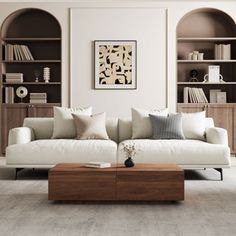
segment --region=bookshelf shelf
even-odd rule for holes
[[[225,82],[221,83],[223,82],[219,83],[211,83],[195,82],[177,82],[177,85],[196,85],[205,86],[218,85],[222,85],[220,86],[225,85],[236,85],[236,82]]]
[[[200,63],[198,64],[203,63],[236,63],[236,60],[177,60],[178,63]]]
[[[51,82],[47,83],[43,82],[31,82],[15,83],[9,83],[3,82],[2,85],[7,85],[11,86],[18,85],[35,85],[33,86],[37,85],[35,86],[39,85],[43,85],[47,86],[54,85],[61,85],[61,82]]]
[[[62,85],[61,80],[61,27],[55,16],[43,10],[35,8],[25,8],[16,11],[9,15],[3,22],[1,28],[0,43],[1,41],[2,52],[0,56],[0,74],[1,78],[0,83],[0,99],[1,141],[1,153],[5,153],[5,149],[7,145],[8,133],[11,128],[22,126],[25,117],[53,117],[53,106],[61,106],[61,89]],[[20,99],[16,94],[16,89],[20,86],[26,87],[28,91],[28,95],[23,99],[24,103],[20,103]],[[46,83],[42,80],[45,66],[50,68],[50,82]],[[5,82],[7,72],[14,75],[8,75],[8,79],[14,79],[21,82],[21,78],[18,80],[19,74],[22,73],[24,82],[14,83]],[[29,103],[35,99],[32,93],[37,93],[41,95],[40,98],[36,98],[37,103]],[[41,82],[34,82],[37,76]],[[34,60],[30,56],[31,53]],[[44,101],[48,103],[40,103]]]
[[[9,60],[11,61],[7,60],[3,60],[2,63],[61,63],[61,60]]]
[[[34,41],[41,41],[39,42],[44,41],[61,41],[61,38],[42,38],[38,37],[40,38],[2,38],[2,41],[7,42],[9,42],[14,41],[12,42],[19,41],[29,41],[27,42]]]
[[[218,42],[223,41],[236,41],[236,37],[181,37],[177,38],[177,41],[189,42],[196,41],[200,41],[198,42],[204,41],[211,42],[209,41],[215,42],[220,41]]]

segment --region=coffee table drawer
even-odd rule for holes
[[[115,200],[116,196],[116,190],[115,192],[116,182],[116,174],[115,172],[87,171],[89,172],[83,171],[83,172],[51,173],[49,171],[49,187],[48,185],[49,194],[48,196],[49,200]]]
[[[179,201],[180,200],[184,200],[184,175],[183,171],[129,171],[125,171],[117,172],[117,200],[129,200],[146,201],[169,200]]]

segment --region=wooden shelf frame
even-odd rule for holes
[[[177,60],[178,63],[236,63],[236,60],[235,59],[227,60],[217,60],[212,59],[208,60]]]
[[[179,37],[178,36],[177,41],[181,42],[182,41],[187,42],[200,41],[198,42],[203,41],[204,41],[211,42],[209,41],[215,42],[220,41],[218,42],[223,41],[236,41],[236,37]]]
[[[200,85],[204,86],[207,85],[205,86],[212,85],[236,85],[236,82],[224,82],[214,83],[210,83],[206,82],[208,83],[200,82],[177,82],[177,85]]]
[[[61,63],[61,60],[9,60],[11,61],[7,60],[3,60],[2,63]]]
[[[61,85],[61,82],[51,82],[47,83],[43,82],[25,82],[19,83],[21,82],[17,83],[11,83],[3,82],[2,85],[12,86],[17,85],[47,85],[45,86],[54,85]]]
[[[40,41],[40,42],[44,41],[48,42],[46,41],[61,41],[61,38],[57,37],[59,38],[49,38],[41,37],[43,38],[37,37],[39,38],[35,38],[29,37],[31,38],[2,38],[1,40],[5,42],[16,41],[29,41],[27,42],[34,41]]]

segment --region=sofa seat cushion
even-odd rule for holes
[[[25,144],[17,144],[8,146],[6,150],[6,158],[7,164],[23,164],[32,165],[36,164],[43,165],[48,165],[60,163],[85,163],[91,161],[101,161],[105,162],[116,163],[117,161],[116,155],[117,151],[117,145],[114,141],[108,140],[79,140],[59,139],[55,140],[51,139],[49,140],[39,140],[35,141]]]
[[[137,153],[134,159],[134,163],[173,163],[185,166],[198,165],[230,165],[230,151],[227,146],[223,145],[210,144],[206,142],[198,140],[162,140],[140,139],[134,140],[127,140],[120,143],[118,149],[118,163],[123,163],[125,159],[125,154],[122,150],[123,144],[134,143]]]

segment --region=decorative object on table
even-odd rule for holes
[[[89,162],[85,164],[85,167],[94,168],[107,168],[111,167],[111,163],[103,162]]]
[[[198,77],[198,71],[194,69],[190,71],[190,78],[189,82],[198,82],[197,75]]]
[[[34,72],[35,78],[35,82],[39,82],[39,78],[41,74],[40,70],[35,70]]]
[[[217,103],[226,103],[226,99],[227,101],[226,96],[226,92],[217,92],[216,96],[217,94]]]
[[[198,51],[194,51],[187,54],[187,60],[204,60],[204,53]]]
[[[22,86],[21,86],[17,88],[16,91],[16,95],[21,99],[21,103],[23,103],[23,98],[24,98],[28,95],[28,91],[26,87]]]
[[[211,89],[209,90],[210,96],[210,103],[217,103],[217,92],[221,92],[221,89]]]
[[[35,103],[39,104],[43,103],[43,104],[47,103],[47,93],[31,93],[29,94],[30,96],[30,103]]]
[[[43,70],[43,76],[45,83],[49,83],[50,79],[50,68],[49,67],[45,67]]]
[[[211,65],[209,66],[208,67],[208,75],[207,73],[204,77],[204,79],[203,83],[217,83],[224,82],[223,77],[220,73],[220,66],[218,65]]]
[[[231,60],[231,45],[229,44],[215,44],[214,56],[215,60]]]
[[[23,83],[23,73],[5,73],[5,77],[6,83],[12,83],[10,84],[19,83]]]
[[[14,88],[12,87],[5,87],[5,103],[8,104],[14,104],[14,94],[15,96],[14,92]]]
[[[109,40],[105,41],[99,40],[94,41],[95,55],[94,60],[95,58],[95,89],[136,89],[137,87],[136,76],[137,78],[136,71],[137,45],[137,40]]]
[[[122,144],[123,146],[121,150],[125,153],[127,159],[126,159],[124,163],[126,167],[133,167],[135,165],[133,159],[137,152],[135,145],[133,142],[128,143],[130,144]]]

